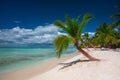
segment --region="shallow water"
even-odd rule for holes
[[[0,72],[3,71],[14,69],[18,67],[19,67],[27,65],[38,62],[42,62],[43,61],[51,58],[56,57],[54,48],[0,48]],[[68,54],[72,53],[76,51],[74,48],[71,48],[67,50],[64,54]]]

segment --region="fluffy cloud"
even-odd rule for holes
[[[37,45],[41,44],[39,45],[44,44],[52,44],[54,39],[57,35],[62,35],[60,34],[64,35],[68,35],[66,33],[60,32],[62,30],[60,30],[52,24],[48,24],[50,25],[43,26],[39,26],[34,29],[29,29],[21,28],[18,26],[11,29],[1,29],[0,32],[0,47],[9,46],[16,46],[18,47],[22,45],[26,46],[31,45],[37,44]],[[92,32],[88,32],[90,36],[90,37],[94,35],[96,33]]]
[[[58,35],[69,35],[67,33],[57,32]]]
[[[95,32],[87,32],[89,35],[89,37],[93,37],[95,34]],[[81,34],[84,35],[86,33]]]
[[[60,31],[59,33],[59,29],[52,24],[48,24],[50,25],[43,26],[39,26],[34,29],[29,29],[21,28],[18,26],[11,29],[4,29],[0,30],[0,45],[4,46],[2,45],[6,44],[7,46],[7,43],[18,44],[34,44],[49,43],[53,43],[54,38],[58,35],[59,35]]]
[[[95,32],[88,32],[89,36],[92,37],[95,35]]]
[[[89,35],[94,35],[96,33],[94,32],[88,32]]]

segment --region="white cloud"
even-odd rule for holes
[[[34,29],[29,29],[21,28],[18,26],[11,29],[1,29],[0,32],[0,40],[5,41],[10,41],[14,43],[21,44],[36,43],[52,43],[55,37],[58,35],[59,29],[52,24],[48,24],[50,25],[43,26],[39,26]]]
[[[95,32],[88,32],[89,36],[89,37],[93,37],[95,34]]]
[[[18,26],[11,29],[0,29],[0,47],[2,44],[2,46],[6,45],[10,43],[10,45],[13,44],[11,45],[15,44],[17,45],[21,44],[25,45],[23,44],[32,44],[30,43],[34,44],[47,43],[53,43],[54,38],[58,35],[67,35],[66,33],[60,32],[60,31],[57,27],[52,24],[48,24],[45,26],[39,26],[34,29],[29,29],[21,28]],[[96,33],[93,32],[88,32],[90,36],[92,36]]]
[[[68,35],[68,34],[60,32],[56,33],[59,35]]]
[[[89,37],[93,37],[95,34],[95,32],[87,32],[89,35]],[[82,33],[83,36],[85,33]]]
[[[89,35],[95,35],[95,32],[88,32]]]

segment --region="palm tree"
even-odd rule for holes
[[[85,56],[89,59],[93,61],[98,61],[100,60],[93,57],[90,55],[80,47],[80,42],[82,30],[83,30],[86,24],[89,20],[93,18],[94,17],[90,14],[85,14],[83,17],[82,21],[83,22],[79,23],[79,17],[80,19],[79,15],[75,20],[74,18],[72,19],[68,16],[66,17],[66,21],[65,23],[59,20],[55,21],[55,22],[54,24],[59,28],[66,32],[68,35],[59,35],[55,38],[54,43],[54,45],[56,49],[57,57],[58,55],[59,59],[64,50],[66,50],[70,45],[71,44],[72,44]]]
[[[115,6],[115,8],[117,8],[119,12],[119,13],[114,14],[110,17],[114,18],[112,17],[119,18],[120,20],[120,6]]]
[[[118,9],[118,13],[114,14],[111,16],[109,17],[113,18],[117,18],[118,20],[114,22],[114,23],[118,24],[115,26],[118,26],[118,31],[120,35],[120,6],[116,6],[114,7]]]
[[[81,35],[81,40],[79,40],[83,43],[80,44],[80,46],[85,48],[89,51],[88,47],[90,47],[94,48],[94,47],[90,41],[91,38],[89,37],[89,33],[84,33],[86,34]]]
[[[118,47],[120,47],[120,6],[116,6],[114,7],[118,9],[118,13],[112,15],[111,18],[117,18],[118,20],[114,22],[117,24],[116,26],[118,27],[118,35],[117,33],[118,37],[117,35],[118,43]]]
[[[115,23],[113,23],[109,25],[106,23],[104,23],[100,25],[96,31],[95,36],[96,40],[101,47],[107,47],[109,43],[110,44],[111,43],[116,44],[117,43],[116,34],[116,30],[115,32],[113,25],[114,27]]]
[[[85,41],[83,42],[85,46],[95,48],[91,42],[92,37],[89,36],[89,33],[84,33],[86,34],[82,35],[82,39],[84,40],[81,41]]]
[[[86,34],[81,35],[81,40],[79,41],[83,42],[79,45],[84,47],[89,51],[88,47],[89,45],[88,41],[89,37],[89,34],[88,33],[84,33]]]
[[[82,40],[85,45],[88,46],[89,46],[88,39],[89,41],[89,35],[90,34],[86,33],[81,36],[83,40]]]

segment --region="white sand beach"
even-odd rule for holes
[[[118,52],[111,50],[102,50],[104,51],[98,50],[94,50],[96,51],[89,51],[90,54],[100,59],[102,59],[102,61],[86,61],[85,62],[86,58],[82,56],[84,55],[75,56],[75,57],[64,62],[64,63],[68,63],[76,60],[81,59],[81,61],[67,67],[63,68],[66,65],[59,65],[54,68],[51,70],[41,75],[38,75],[28,80],[120,80],[120,52]]]
[[[59,60],[55,59],[45,62],[41,64],[37,63],[38,64],[29,65],[29,66],[18,69],[11,71],[3,73],[0,73],[0,80],[120,80],[120,52],[119,52],[112,50],[103,50],[98,49],[94,50],[86,51],[88,52],[93,56],[97,58],[101,59],[101,61],[90,61],[81,54],[80,53],[68,55],[68,56],[63,57]],[[58,63],[62,63],[60,64],[58,66]],[[78,55],[79,54],[81,55]]]

